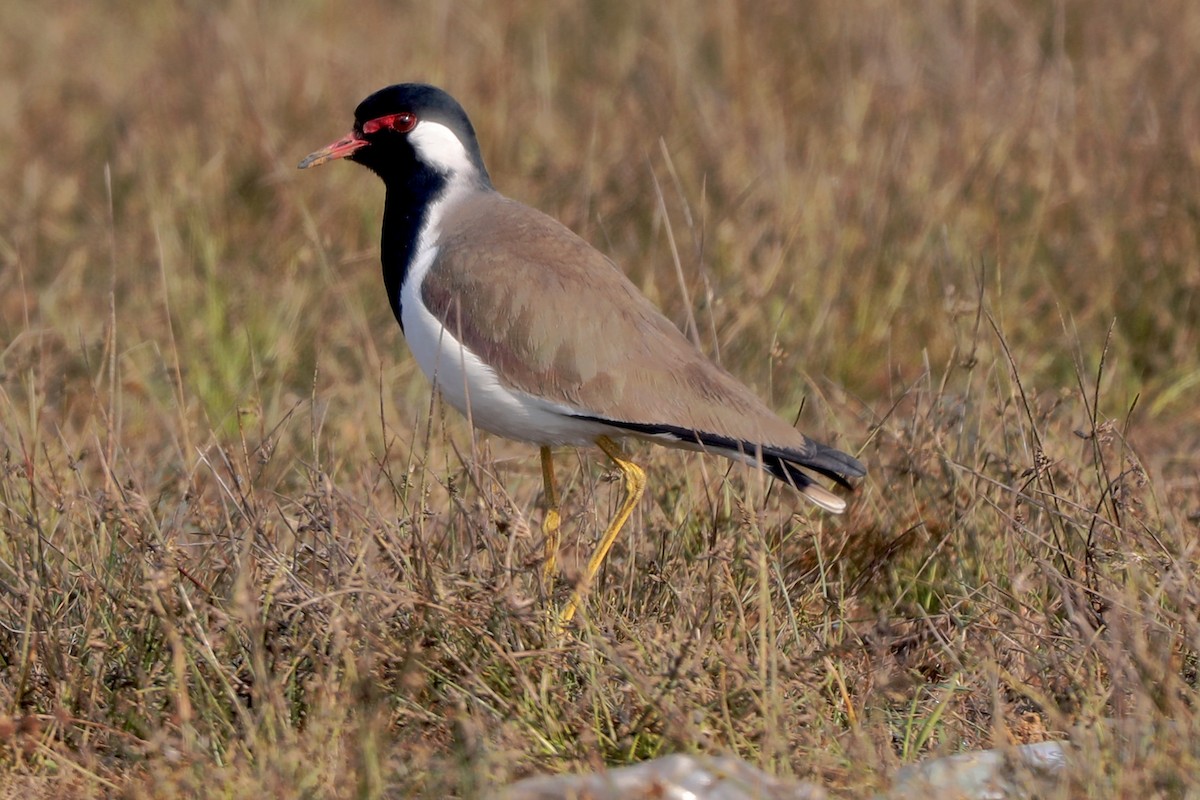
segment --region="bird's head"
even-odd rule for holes
[[[387,185],[403,185],[435,178],[450,182],[466,181],[491,186],[472,124],[460,104],[444,91],[430,85],[410,83],[394,85],[378,91],[363,100],[356,109],[353,129],[348,135],[309,155],[298,164],[301,170],[343,157],[366,166],[379,175]]]

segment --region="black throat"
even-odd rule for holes
[[[393,314],[403,330],[401,290],[417,251],[419,238],[429,216],[429,211],[444,193],[449,183],[447,177],[431,170],[424,169],[413,172],[404,180],[387,180],[381,244],[381,261],[384,283]]]

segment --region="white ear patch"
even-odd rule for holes
[[[450,176],[471,174],[477,171],[461,141],[448,127],[439,123],[421,120],[407,136],[420,160],[436,170]]]

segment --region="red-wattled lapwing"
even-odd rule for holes
[[[819,485],[803,470],[810,470],[849,488],[847,478],[865,475],[864,466],[853,457],[809,439],[771,412],[746,386],[706,358],[605,256],[552,218],[498,193],[491,184],[471,122],[458,102],[437,87],[403,83],[377,91],[357,106],[352,133],[300,161],[301,170],[343,157],[374,170],[386,186],[381,253],[384,281],[390,305],[420,366],[448,402],[484,431],[540,445],[546,503],[544,576],[552,577],[557,552],[559,519],[551,447],[597,445],[623,474],[624,496],[559,621],[563,626],[573,618],[583,595],[644,490],[645,472],[625,458],[613,439],[632,436],[669,446],[711,452],[758,467],[791,485],[824,510],[841,513],[846,501]]]

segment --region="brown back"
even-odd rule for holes
[[[807,450],[808,440],[767,408],[745,385],[706,358],[623,274],[614,263],[555,220],[527,206],[492,192],[471,195],[445,211],[438,255],[423,284],[421,296],[430,309],[465,346],[494,368],[506,385],[526,393],[571,406],[588,415],[624,422],[668,425],[764,445]]]

